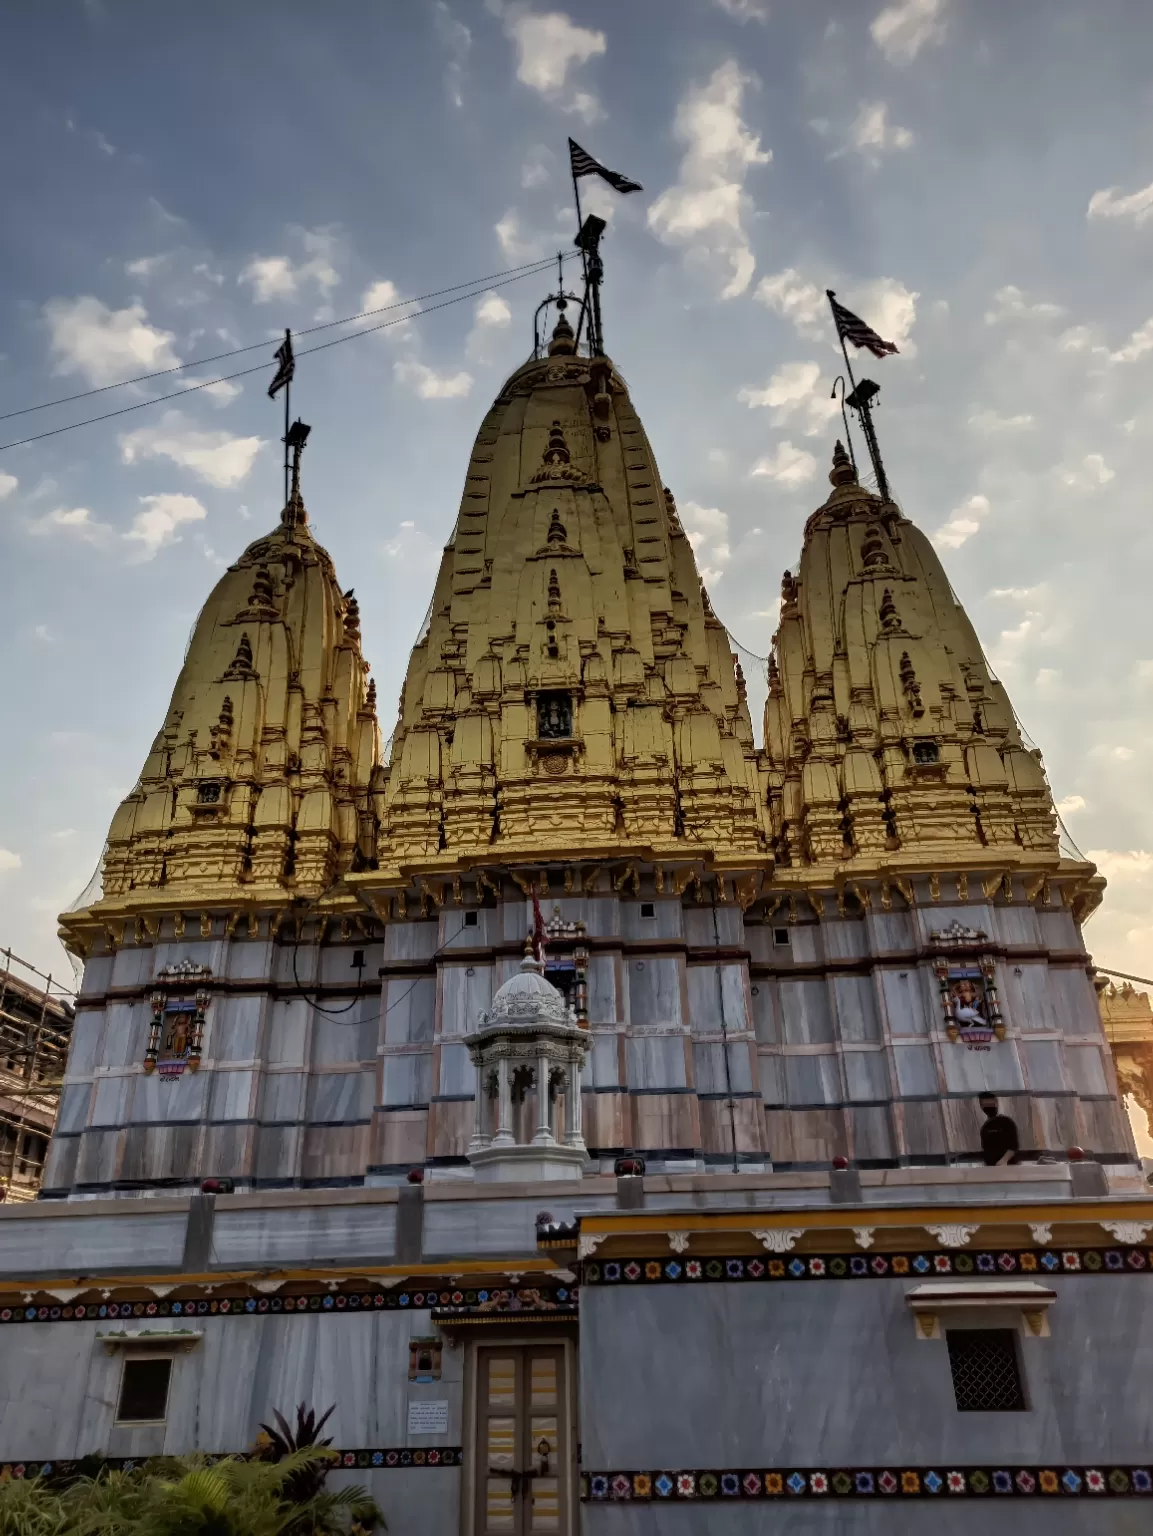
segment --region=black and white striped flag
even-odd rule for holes
[[[623,194],[642,191],[643,187],[635,181],[602,165],[570,138],[569,141],[571,169],[574,179],[590,175],[598,175],[617,191]]]
[[[274,398],[280,389],[288,385],[294,377],[295,363],[290,332],[286,331],[285,339],[274,355],[278,365],[276,373],[268,389],[269,398]]]
[[[868,349],[878,359],[899,351],[896,345],[883,339],[861,319],[836,301],[834,291],[826,291],[840,340],[850,342],[858,348]]]

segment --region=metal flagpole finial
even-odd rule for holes
[[[300,492],[300,472],[301,454],[311,432],[310,426],[298,417],[287,431],[284,438],[286,457],[291,453],[291,481],[290,490],[286,500],[285,513],[286,519],[293,524],[307,520]]]

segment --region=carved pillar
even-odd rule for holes
[[[492,1138],[485,1130],[485,1102],[486,1092],[484,1067],[478,1063],[476,1082],[474,1131],[469,1150],[471,1152],[480,1150],[489,1145]]]
[[[575,1052],[568,1066],[568,1084],[566,1092],[565,1119],[565,1145],[575,1147],[583,1147],[581,1092],[581,1065],[580,1058]]]
[[[509,1057],[501,1056],[498,1061],[497,1125],[493,1144],[502,1146],[513,1145],[515,1141],[511,1127],[512,1114]]]
[[[551,1144],[553,1140],[551,1120],[549,1083],[550,1065],[548,1055],[542,1051],[538,1056],[536,1069],[537,1083],[537,1127],[533,1140],[534,1144]]]

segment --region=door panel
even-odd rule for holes
[[[475,1536],[562,1536],[571,1529],[570,1509],[576,1475],[563,1459],[570,1455],[565,1355],[562,1346],[482,1346],[477,1353],[476,1493]]]

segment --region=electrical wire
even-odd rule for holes
[[[171,374],[185,371],[270,346],[270,338],[263,341],[169,367],[32,406],[0,414],[0,421],[8,420]],[[556,258],[550,257],[462,283],[331,321],[321,323],[294,331],[293,336],[309,335],[400,308],[405,308],[463,289],[493,283],[497,280],[547,269]],[[564,260],[574,259],[576,253],[561,253]]]
[[[0,445],[0,452],[46,439],[88,425],[115,418],[166,401],[185,397],[195,391],[264,371],[270,366],[264,362],[217,378],[197,382],[175,391],[60,427]],[[549,262],[498,282],[493,282],[421,310],[414,314],[402,316],[299,351],[295,355],[299,358],[393,326],[409,323],[422,315],[478,297],[481,292],[505,286],[546,270],[553,263]]]

